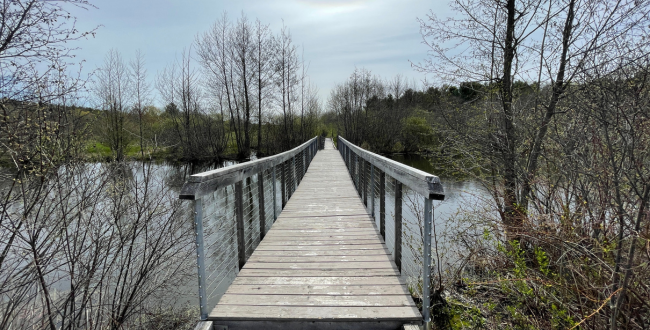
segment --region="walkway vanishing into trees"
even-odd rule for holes
[[[360,149],[339,137],[338,151],[330,139],[315,138],[296,149],[271,157],[193,176],[183,189],[181,198],[194,200],[197,241],[202,322],[199,327],[220,326],[235,329],[397,329],[410,324],[422,324],[423,317],[413,299],[403,275],[402,262],[401,186],[408,183],[415,192],[423,191],[425,195],[425,232],[430,232],[432,217],[431,200],[445,198],[438,178]],[[394,180],[395,207],[393,214],[392,235],[386,238],[385,195],[386,178]],[[421,278],[429,278],[430,252],[420,269],[420,284],[410,287],[417,297],[429,297],[428,286],[422,284]],[[424,235],[424,251],[431,251],[430,236]],[[382,221],[376,226],[375,213]],[[392,252],[386,244],[392,239]]]

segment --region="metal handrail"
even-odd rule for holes
[[[357,155],[370,163],[377,168],[406,185],[411,189],[433,200],[444,200],[445,195],[443,186],[438,176],[420,170],[400,163],[382,156],[363,149],[347,141],[339,135],[338,139],[340,144],[349,149]]]
[[[205,320],[208,316],[208,297],[206,291],[206,272],[202,197],[215,192],[217,190],[234,184],[238,251],[237,251],[239,270],[243,267],[246,261],[246,250],[244,234],[243,195],[243,181],[256,174],[262,176],[265,170],[272,169],[272,201],[264,201],[264,186],[263,179],[258,179],[259,217],[258,221],[260,226],[260,240],[265,236],[265,202],[273,202],[273,220],[278,218],[276,200],[277,193],[276,182],[276,166],[280,169],[280,176],[282,209],[296,188],[297,181],[304,176],[309,164],[319,150],[323,149],[324,137],[318,136],[291,150],[272,156],[223,168],[192,175],[182,188],[178,199],[192,201],[194,212],[194,224],[196,239],[200,310],[200,319]],[[287,178],[286,172],[290,173],[291,178]],[[292,187],[288,186],[293,181]],[[303,165],[297,167],[297,163]]]
[[[210,193],[217,189],[233,184],[267,169],[272,168],[294,157],[304,150],[308,148],[310,153],[315,154],[318,148],[322,150],[320,146],[322,137],[317,136],[297,147],[288,151],[272,156],[223,168],[213,170],[192,175],[184,185],[181,190],[179,198],[186,200],[195,200],[205,194]]]
[[[431,322],[430,311],[431,249],[431,241],[433,222],[433,200],[444,200],[445,195],[443,187],[439,177],[389,159],[380,155],[367,151],[349,142],[339,135],[337,141],[337,147],[347,166],[350,171],[354,184],[366,205],[368,192],[367,185],[369,176],[371,182],[375,183],[375,176],[379,174],[380,184],[379,200],[380,204],[380,233],[385,238],[385,199],[386,173],[395,180],[395,235],[394,239],[395,245],[395,264],[401,272],[402,210],[402,185],[406,185],[412,190],[424,196],[424,232],[423,261],[422,277],[423,281],[422,304],[423,318],[425,322]],[[375,190],[370,188],[371,216],[375,218]]]

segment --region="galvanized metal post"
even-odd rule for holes
[[[274,221],[277,220],[277,201],[276,176],[276,166],[273,166],[272,171],[272,179],[273,199],[273,207]]]
[[[424,213],[424,251],[423,260],[424,258],[423,267],[423,302],[422,309],[424,322],[430,322],[430,294],[431,272],[431,234],[433,223],[433,213],[432,200],[428,198],[425,198]]]
[[[296,167],[296,156],[292,157],[292,167],[293,185],[293,189],[290,196],[292,196],[293,192],[297,189],[297,181],[298,179]]]
[[[384,172],[382,172],[384,171],[380,172],[380,193],[379,191],[380,197],[380,233],[384,240],[384,242],[386,238],[385,235],[385,207],[386,201],[385,196],[386,176]]]
[[[394,220],[395,230],[395,237],[394,239],[395,245],[394,249],[395,253],[395,262],[401,274],[402,264],[401,260],[402,250],[401,244],[402,242],[402,184],[395,178],[395,216]]]
[[[359,190],[358,182],[357,169],[358,168],[357,161],[357,155],[354,153],[352,153],[352,171],[353,179],[355,186],[356,189]]]
[[[208,316],[207,302],[206,287],[205,262],[204,245],[202,213],[202,203],[201,199],[194,200],[194,223],[196,240],[198,275],[199,294],[200,312],[201,320],[206,320]]]
[[[359,194],[360,198],[362,198],[362,161],[361,157],[357,154],[355,154],[356,161],[355,166],[356,164],[357,182],[357,190]]]
[[[260,242],[264,238],[265,234],[266,225],[265,224],[265,207],[264,184],[264,172],[262,169],[258,175],[258,192],[259,202],[258,206],[259,210],[258,215],[259,213],[260,235]]]
[[[243,209],[243,185],[242,181],[238,181],[240,182],[235,183],[236,214],[237,226],[238,248],[238,252],[239,268],[241,271],[246,261],[245,238],[244,228]]]
[[[368,202],[367,198],[368,196],[367,188],[368,186],[368,171],[369,163],[367,162],[362,158],[361,158],[363,174],[362,188],[363,192],[363,200],[364,206],[366,206],[367,208]]]
[[[287,185],[286,180],[286,172],[285,170],[286,166],[286,162],[284,162],[280,164],[281,178],[281,197],[282,199],[281,206],[283,210],[286,204],[286,194],[287,196],[286,189]]]
[[[373,217],[373,221],[375,221],[375,192],[374,188],[375,176],[375,166],[372,164],[370,164],[371,168],[370,190],[371,204],[371,216]]]

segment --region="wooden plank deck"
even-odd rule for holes
[[[209,316],[215,325],[222,325],[232,329],[400,329],[405,324],[421,323],[422,318],[398,272],[394,262],[374,224],[357,194],[342,158],[328,139],[325,150],[318,151],[301,183],[272,227]]]

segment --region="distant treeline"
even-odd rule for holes
[[[473,103],[488,97],[498,90],[498,86],[475,82],[463,82],[457,85],[443,85],[439,87],[432,86],[420,89],[413,83],[408,81],[399,75],[389,80],[384,80],[365,69],[356,69],[347,81],[336,86],[330,96],[327,107],[327,112],[322,115],[323,124],[355,144],[379,153],[410,152],[429,152],[441,147],[442,137],[439,129],[446,119],[439,114],[445,109]],[[538,84],[518,81],[513,84],[517,96],[533,93],[538,90]]]
[[[320,105],[315,87],[310,84],[307,70],[288,29],[284,27],[276,34],[258,20],[252,23],[243,15],[236,21],[230,21],[225,13],[207,32],[197,35],[195,41],[178,59],[157,75],[154,86],[148,83],[145,59],[139,52],[127,65],[118,51],[112,50],[108,53],[94,80],[92,89],[97,108],[101,110],[101,120],[95,122],[93,134],[98,144],[93,144],[93,151],[101,152],[108,147],[116,160],[128,154],[140,153],[141,158],[164,154],[171,158],[188,161],[219,157],[230,154],[242,158],[248,157],[252,149],[256,149],[258,154],[276,153],[300,144],[315,134]],[[155,88],[165,105],[163,109],[153,108],[151,94]]]

